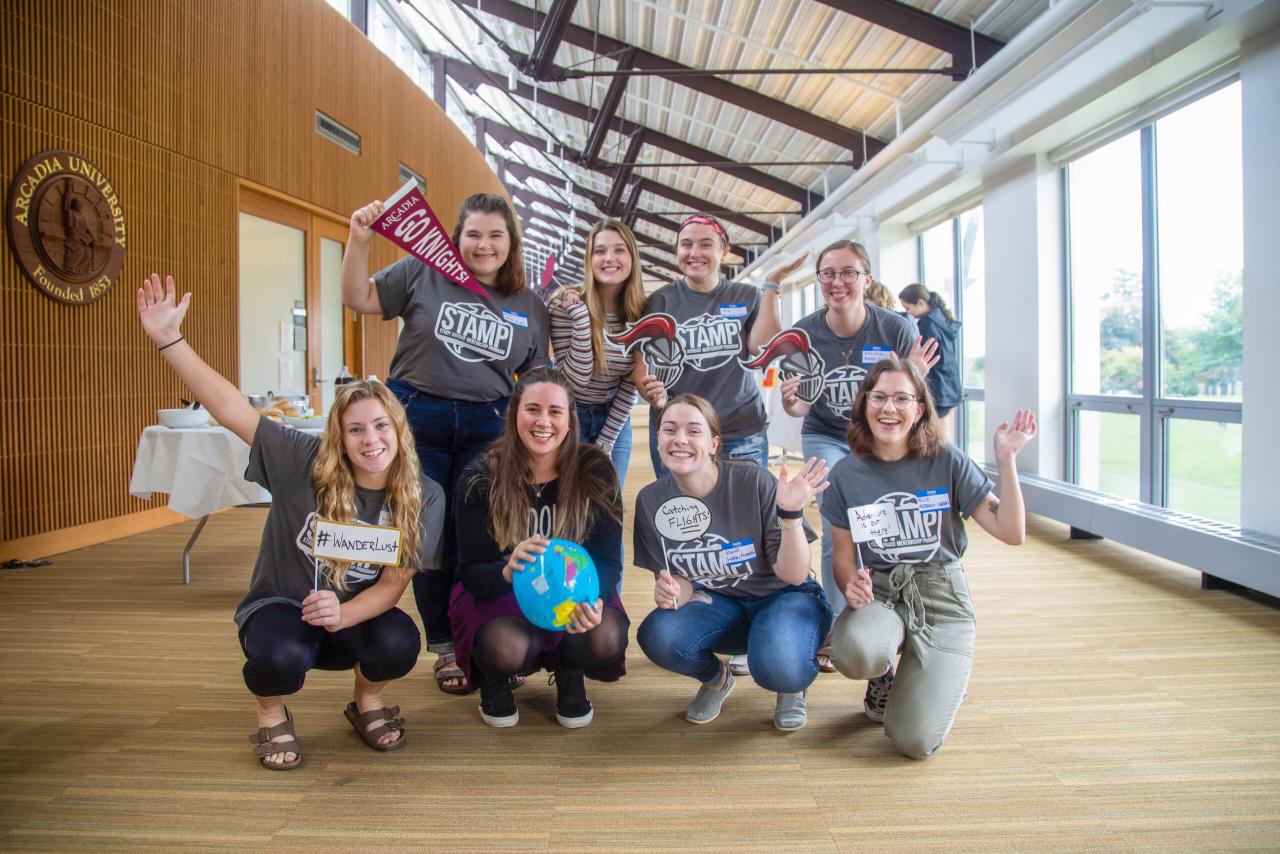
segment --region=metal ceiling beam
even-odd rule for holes
[[[976,67],[982,65],[1004,46],[1004,42],[979,33],[940,17],[895,0],[818,0],[822,3],[843,13],[859,18],[950,54],[957,79],[965,79],[971,66]],[[484,0],[487,7],[491,0]]]
[[[609,130],[609,126],[617,112],[628,84],[628,77],[619,76],[612,79],[588,135],[582,155],[582,163],[589,167],[595,166],[598,155]],[[618,69],[629,69],[633,66],[636,50],[632,48],[617,57]]]
[[[477,120],[477,129],[483,121],[487,133],[506,146],[519,142],[539,151],[548,151],[546,141],[527,133],[492,120]],[[695,207],[705,204],[707,200],[648,179],[642,179],[640,183],[645,191],[688,207]],[[720,217],[725,221],[766,236],[771,236],[774,229],[769,224],[753,218],[737,214]],[[580,154],[571,148],[558,144],[552,144],[552,152],[562,160],[580,163]],[[601,198],[601,210],[607,210],[607,198]],[[599,167],[590,170],[605,174],[609,174]]]
[[[769,118],[854,152],[857,165],[861,164],[864,145],[868,158],[878,152],[886,143],[797,107],[719,78],[698,78],[694,87],[699,92]],[[511,0],[453,0],[457,5],[491,14],[534,30],[539,30],[546,15]],[[564,33],[564,41],[584,49],[606,55],[615,55],[635,46],[571,24]],[[676,72],[665,78],[687,86],[690,81],[679,76],[693,69],[671,59],[636,48],[633,67],[652,70]]]
[[[614,182],[606,202],[607,212],[612,215],[618,211],[624,189],[632,174],[632,166],[623,165],[618,167],[614,174]],[[631,139],[624,157],[625,163],[634,163],[644,143],[644,130],[638,130]]]
[[[554,0],[552,6],[537,33],[534,47],[528,59],[518,64],[521,71],[538,80],[550,80],[556,52],[563,38],[564,32],[572,17],[578,0]]]
[[[696,163],[707,166],[800,203],[804,214],[823,201],[823,197],[802,187],[748,165],[737,164],[725,155],[701,147],[645,126],[615,116],[609,125],[612,130],[626,137],[643,131],[645,143]],[[590,106],[546,90],[539,90],[520,80],[514,91],[507,89],[501,75],[463,61],[428,52],[433,61],[438,57],[444,66],[444,73],[472,92],[478,85],[489,85],[504,89],[508,93],[589,123],[593,121],[594,111]],[[848,165],[855,166],[855,162],[849,159]],[[636,158],[628,157],[627,162],[633,162]],[[801,165],[820,165],[812,162]]]

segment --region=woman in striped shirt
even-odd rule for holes
[[[643,315],[646,304],[635,237],[627,225],[611,218],[599,222],[588,234],[585,254],[587,265],[581,288],[564,288],[554,293],[549,303],[551,338],[556,365],[574,389],[581,441],[594,444],[612,458],[620,484],[625,482],[632,444],[630,414],[637,397],[632,377],[633,359],[605,337],[617,333]]]

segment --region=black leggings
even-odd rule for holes
[[[412,619],[404,611],[394,608],[350,628],[330,633],[322,627],[312,626],[302,620],[300,607],[285,603],[270,603],[253,612],[239,632],[240,643],[247,659],[243,667],[244,680],[250,691],[257,696],[269,697],[293,694],[301,689],[307,672],[313,668],[338,671],[352,669],[358,662],[363,676],[370,681],[381,682],[404,677],[415,665],[421,646],[420,634]]]
[[[504,616],[488,621],[477,630],[472,653],[473,663],[487,676],[494,678],[535,671],[543,651],[542,640],[545,632],[519,616]],[[627,645],[629,621],[625,614],[611,607],[605,607],[602,623],[584,634],[564,634],[557,647],[549,653],[553,658],[553,669],[588,670],[608,666],[623,656]]]

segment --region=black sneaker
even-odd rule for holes
[[[869,680],[864,700],[864,710],[867,717],[875,723],[883,723],[889,695],[895,680],[895,672],[892,666],[882,676]]]
[[[573,729],[587,726],[593,720],[593,708],[586,694],[583,671],[577,670],[565,670],[557,669],[549,678],[549,683],[555,684],[557,689],[557,720],[563,727]]]
[[[518,709],[508,677],[504,675],[496,678],[482,677],[480,690],[481,696],[480,715],[485,723],[492,727],[502,728],[515,726],[519,720]]]

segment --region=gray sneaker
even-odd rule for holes
[[[694,699],[686,706],[686,720],[694,724],[706,724],[716,719],[720,713],[723,702],[733,691],[735,682],[734,675],[722,666],[722,672],[725,677],[724,684],[718,688],[702,683]]]
[[[797,730],[803,727],[807,721],[807,713],[806,692],[796,693],[778,693],[775,708],[773,721],[776,728],[781,731],[788,732]]]
[[[868,681],[864,702],[864,710],[867,717],[875,723],[883,723],[888,699],[895,677],[895,670],[891,667],[886,673]]]

